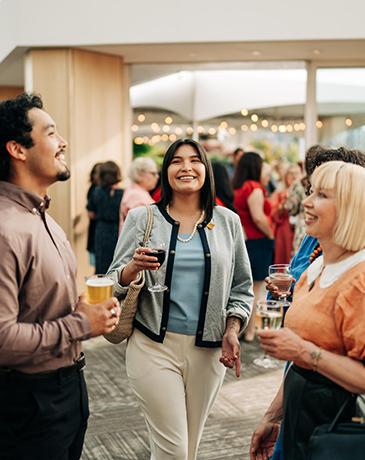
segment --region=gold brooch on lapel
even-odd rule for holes
[[[215,226],[216,225],[212,222],[210,222],[207,224],[207,228],[210,230],[212,230]]]

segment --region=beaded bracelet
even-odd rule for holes
[[[309,258],[309,262],[311,263],[318,257],[322,254],[322,249],[319,244],[310,255]]]

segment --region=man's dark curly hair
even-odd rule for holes
[[[28,115],[29,110],[36,108],[43,109],[43,103],[40,97],[36,95],[23,93],[14,99],[4,101],[0,103],[0,180],[8,181],[11,176],[11,158],[6,147],[7,142],[11,141],[15,141],[26,148],[31,148],[34,144],[30,134],[32,130],[32,124],[29,120]]]
[[[358,165],[365,167],[365,154],[358,150],[351,150],[344,147],[334,148],[329,148],[318,145],[315,145],[308,149],[305,159],[305,169],[307,177],[304,180],[304,184],[307,190],[307,194],[309,192],[310,184],[309,185],[310,178],[316,168],[329,161],[341,161]]]
[[[351,150],[344,147],[336,148],[338,149],[327,148],[317,145],[315,145],[308,150],[306,154],[305,161],[305,168],[307,176],[311,176],[316,168],[322,164],[331,161],[341,161],[356,164],[365,167],[365,154],[358,150]]]

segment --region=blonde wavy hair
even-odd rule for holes
[[[335,195],[337,215],[337,218],[333,234],[333,241],[340,246],[349,251],[358,251],[365,248],[365,227],[364,223],[365,213],[365,168],[357,165],[340,161],[330,161],[316,168],[311,178],[312,187],[318,190],[333,190]]]

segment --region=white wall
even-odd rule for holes
[[[263,0],[232,0],[224,3],[220,0],[141,0],[135,1],[113,0],[3,0],[0,4],[0,63],[16,46],[53,46],[109,44],[213,42],[276,40],[351,39],[365,38],[365,29],[363,25],[365,14],[365,2],[360,0],[310,0],[304,2]]]
[[[0,1],[0,62],[16,47],[17,41],[16,34],[17,30],[14,23],[15,14],[17,7],[17,1],[5,0]]]

